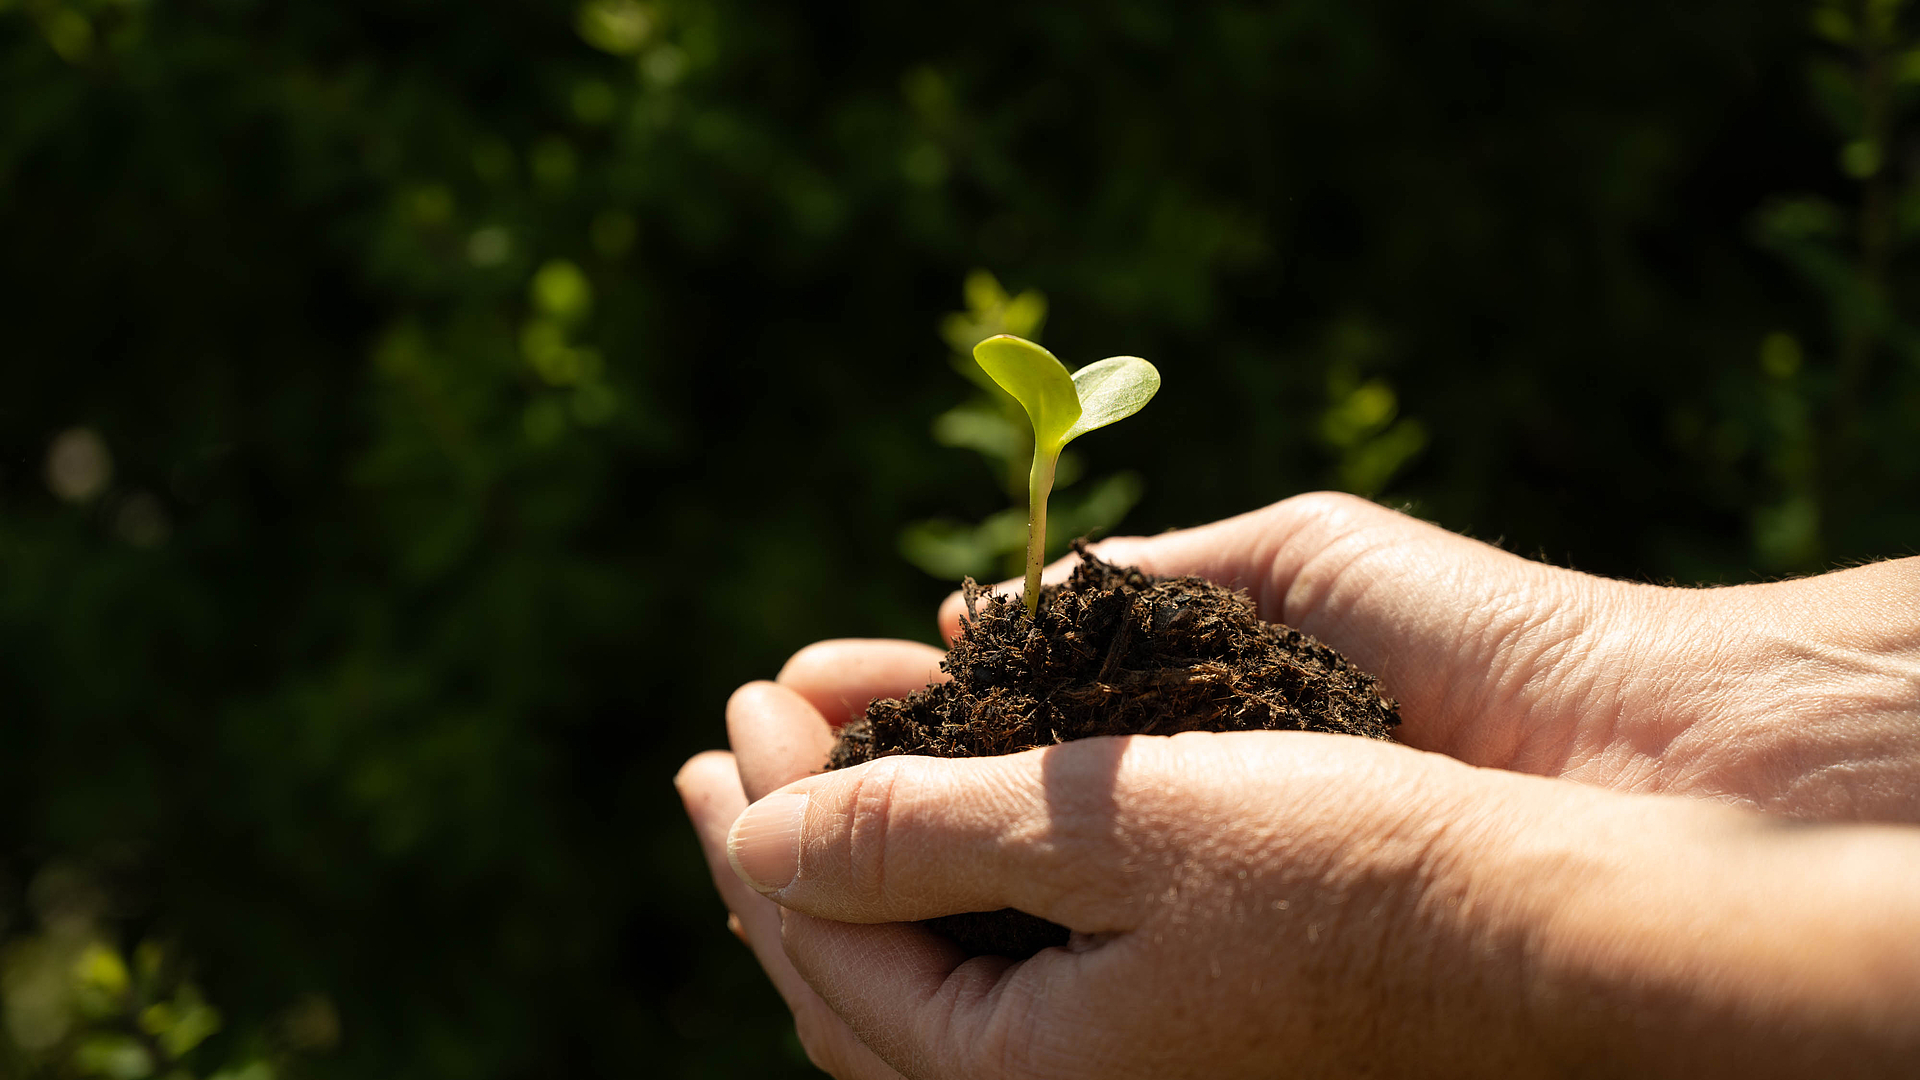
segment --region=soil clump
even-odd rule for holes
[[[1301,630],[1259,620],[1248,594],[1193,577],[1157,577],[1102,561],[1075,542],[1082,560],[1065,584],[1043,587],[1037,617],[1029,620],[1019,599],[987,590],[970,579],[962,586],[967,609],[960,634],[940,667],[952,677],[897,699],[879,699],[841,731],[826,768],[839,769],[896,753],[960,758],[1008,754],[1087,737],[1130,734],[1167,735],[1188,731],[1306,730],[1384,739],[1399,721],[1396,702],[1381,696],[1376,678]],[[930,919],[928,924],[973,953],[1022,958],[1069,939],[1066,928],[1026,913],[1008,909]]]

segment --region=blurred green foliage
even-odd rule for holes
[[[1527,553],[1634,578],[1728,581],[1910,551],[1920,530],[1920,349],[1915,332],[1914,12],[1892,0],[1750,3],[1139,0],[938,6],[674,0],[264,3],[253,0],[0,0],[0,288],[8,313],[0,355],[0,881],[9,1074],[472,1077],[805,1075],[779,1002],[729,935],[667,780],[687,753],[720,743],[724,695],[818,636],[930,634],[942,583],[900,558],[897,538],[915,520],[985,521],[1007,508],[1005,479],[947,414],[971,392],[933,333],[968,273],[985,266],[1018,298],[1044,293],[1047,340],[1062,356],[1146,355],[1167,375],[1155,409],[1081,450],[1087,475],[1138,477],[1131,530],[1198,523],[1325,484],[1366,492]],[[38,1041],[11,1018],[37,1000],[63,1011],[59,1037]],[[100,898],[77,923],[46,902],[65,880]]]
[[[132,1080],[164,1075],[167,1080],[272,1080],[278,1074],[271,1061],[301,1050],[328,1049],[338,1037],[338,1018],[329,999],[313,995],[290,1008],[281,1019],[276,1048],[256,1036],[227,1051],[233,1066],[216,1071],[197,1069],[194,1051],[223,1027],[223,1019],[163,944],[143,940],[129,958],[107,940],[108,931],[99,925],[106,899],[97,883],[75,868],[56,864],[42,869],[31,893],[38,931],[14,936],[0,955],[0,1003],[6,1037],[0,1041],[0,1060],[8,1077],[69,1076]]]

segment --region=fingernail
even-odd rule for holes
[[[767,796],[746,809],[732,827],[728,840],[729,859],[735,871],[752,886],[763,893],[778,891],[792,882],[798,871],[803,824],[809,796],[803,793],[778,793]]]

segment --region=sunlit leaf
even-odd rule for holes
[[[531,297],[540,310],[561,320],[574,320],[584,315],[592,304],[592,287],[582,270],[572,261],[557,259],[544,263],[534,275],[530,288]]]
[[[1069,437],[1068,432],[1081,417],[1081,406],[1073,377],[1052,353],[1030,341],[1004,334],[987,339],[974,347],[974,357],[984,371],[1024,407],[1034,428],[1037,454],[1043,449],[1054,454]]]
[[[1152,364],[1138,357],[1120,356],[1105,359],[1088,365],[1071,375],[1078,396],[1081,414],[1061,441],[1065,443],[1085,433],[1111,424],[1134,414],[1146,405],[1158,391],[1161,381],[1158,371]]]
[[[1880,171],[1882,160],[1882,154],[1877,143],[1869,139],[1856,139],[1842,147],[1839,160],[1842,171],[1854,179],[1863,180],[1870,178]]]

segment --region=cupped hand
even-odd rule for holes
[[[958,761],[892,757],[833,774],[817,772],[837,727],[871,694],[898,695],[927,681],[940,652],[908,643],[844,641],[809,646],[771,682],[742,687],[727,706],[734,755],[711,753],[692,760],[677,779],[735,923],[793,1009],[803,1044],[820,1067],[844,1080],[914,1077],[1133,1077],[1270,1075],[1275,1061],[1294,1061],[1304,1074],[1379,1052],[1382,1037],[1446,1037],[1444,1023],[1411,1028],[1381,1006],[1414,989],[1377,960],[1413,947],[1441,966],[1460,963],[1403,901],[1423,884],[1440,913],[1466,879],[1434,859],[1436,830],[1500,830],[1498,799],[1474,799],[1480,770],[1390,744],[1301,732],[1087,740],[1009,757]],[[1074,928],[1073,943],[1020,962],[967,955],[911,920],[1011,905]]]
[[[1248,1077],[1272,1075],[1277,1062],[1311,1076],[1372,1058],[1393,1038],[1444,1048],[1447,1026],[1395,1010],[1395,998],[1418,993],[1412,969],[1382,966],[1380,957],[1410,952],[1469,977],[1465,935],[1440,933],[1403,901],[1417,885],[1428,890],[1435,918],[1445,919],[1445,896],[1461,896],[1465,878],[1434,859],[1438,830],[1484,828],[1499,804],[1468,805],[1459,776],[1474,771],[1433,755],[1347,737],[1293,733],[1091,739],[1009,757],[957,761],[898,757],[802,780],[757,803],[731,830],[731,846],[708,849],[782,908],[777,981],[804,981],[843,1026],[825,1031],[825,1016],[802,1021],[803,1040],[823,1068],[848,1080],[888,1077]],[[1074,928],[1073,942],[1022,961],[969,956],[912,919],[1014,906]]]

